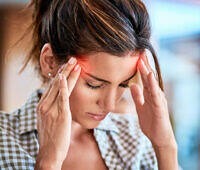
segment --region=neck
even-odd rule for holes
[[[71,134],[71,142],[80,141],[86,136],[91,135],[89,136],[93,135],[93,129],[87,129],[83,128],[80,124],[74,121],[72,121]]]

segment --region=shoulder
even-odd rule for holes
[[[21,140],[21,138],[19,134],[19,125],[18,110],[15,111],[11,113],[7,113],[2,111],[0,111],[0,169],[7,169],[11,168],[22,169],[31,169],[27,167],[33,167],[34,161],[29,155],[25,149],[23,148],[24,144],[26,147],[26,143],[23,144],[23,140]]]
[[[9,113],[8,112],[0,111],[0,131],[6,133],[12,134],[13,135],[17,133],[17,131],[19,124],[19,116],[18,118],[19,109],[18,109],[14,111]]]
[[[39,146],[36,134],[37,126],[37,121],[36,112],[35,112],[38,100],[37,96],[38,92],[34,92],[24,105],[20,108],[15,110],[15,111],[9,113],[1,111],[0,112],[0,169],[33,169],[35,163],[35,159],[38,151]]]

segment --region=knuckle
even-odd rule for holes
[[[46,113],[46,118],[48,122],[50,122],[48,121],[52,122],[56,119],[57,115],[51,111],[50,112],[49,111],[47,115]]]
[[[147,84],[143,84],[143,88],[147,90],[149,90],[149,86]]]
[[[66,103],[68,100],[66,96],[64,95],[63,94],[60,98],[60,100],[62,103]]]
[[[39,107],[39,113],[42,114],[46,112],[46,109],[44,103]]]
[[[64,117],[65,118],[67,112],[68,114],[68,110],[66,106],[64,107],[59,107],[58,110],[58,117],[62,117],[60,118]]]
[[[153,104],[155,108],[159,108],[160,106],[160,101],[159,101],[156,99],[154,99],[153,102]]]
[[[64,114],[59,114],[58,118],[56,119],[61,123],[66,121],[66,115]]]
[[[51,111],[49,111],[48,114],[45,115],[49,118],[54,118],[55,116],[53,112]]]
[[[59,113],[58,118],[57,118],[59,122],[63,122],[63,123],[69,120],[70,116],[68,113],[70,112],[66,109],[63,109],[62,112]]]
[[[66,89],[64,88],[62,88],[60,92],[60,100],[63,101],[67,101],[68,99],[68,94]]]
[[[154,101],[159,101],[160,99],[160,95],[156,92],[152,93],[151,92],[151,96]]]

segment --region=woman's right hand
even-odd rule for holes
[[[64,161],[67,155],[70,143],[71,129],[71,123],[72,121],[70,108],[69,103],[69,97],[77,81],[81,71],[80,65],[76,65],[77,62],[75,58],[71,58],[71,60],[59,70],[57,74],[50,84],[48,88],[43,94],[37,106],[38,120],[37,124],[39,140],[39,151],[36,162],[35,169],[61,169],[63,161]]]

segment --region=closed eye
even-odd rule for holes
[[[94,89],[98,89],[102,87],[104,85],[94,86],[92,85],[87,82],[86,83],[86,84],[89,88]],[[120,84],[119,86],[123,88],[128,88],[129,87],[128,84]]]
[[[121,84],[120,86],[124,88],[128,88],[130,86],[127,84]]]
[[[93,86],[86,82],[86,84],[89,88],[93,89],[97,89],[101,87],[103,85],[97,86]]]

